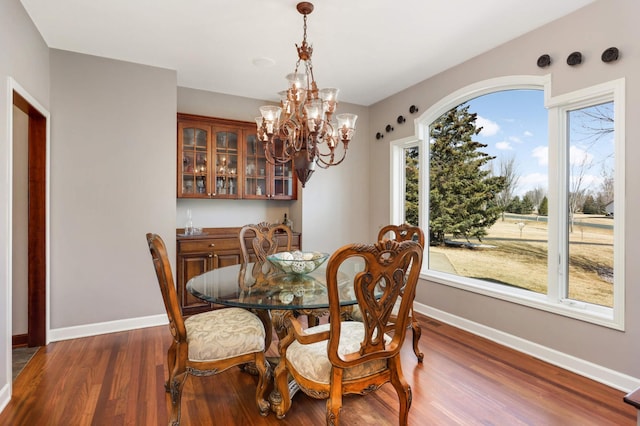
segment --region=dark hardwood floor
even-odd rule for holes
[[[418,364],[411,348],[409,330],[403,351],[404,374],[413,389],[413,402],[409,415],[409,425],[636,425],[635,410],[623,401],[624,393],[428,318],[418,315],[423,330],[421,347],[425,355],[424,364]],[[164,388],[166,351],[170,342],[169,327],[163,326],[52,343],[40,349],[14,383],[12,400],[0,415],[0,425],[159,425],[167,423]],[[300,392],[295,396],[291,410],[282,421],[272,414],[261,418],[253,402],[256,378],[233,368],[219,375],[205,378],[189,377],[183,395],[182,425],[324,425],[325,401],[311,399]],[[397,397],[391,385],[387,384],[376,392],[365,396],[349,396],[344,399],[342,425],[397,425]]]

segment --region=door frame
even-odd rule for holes
[[[8,91],[9,165],[9,236],[8,240],[10,257],[8,261],[9,277],[8,285],[11,292],[13,274],[11,249],[13,242],[12,230],[13,222],[13,207],[11,201],[13,197],[13,106],[17,107],[29,116],[28,132],[29,146],[29,190],[30,194],[29,209],[29,267],[28,302],[29,306],[28,321],[28,346],[41,346],[49,343],[50,318],[50,114],[44,107],[13,79],[9,77]],[[7,308],[10,332],[12,329],[12,297],[7,299]],[[8,349],[12,349],[12,342],[9,342]],[[34,198],[31,194],[38,194]]]

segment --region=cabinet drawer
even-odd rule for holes
[[[211,238],[209,239],[201,239],[179,240],[178,245],[179,243],[178,252],[181,253],[197,253],[213,251],[228,250],[240,250],[239,240],[236,238]]]
[[[216,246],[216,239],[200,239],[198,240],[184,240],[179,242],[178,253],[195,253],[208,252],[214,250]]]

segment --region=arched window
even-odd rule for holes
[[[455,92],[429,108],[418,120],[419,136],[392,143],[392,221],[419,224],[428,236],[423,274],[426,279],[623,330],[624,285],[623,248],[624,155],[624,80],[619,80],[555,97],[551,97],[549,77],[517,76],[481,82]],[[614,194],[618,204],[614,214]]]

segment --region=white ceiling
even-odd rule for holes
[[[176,70],[180,86],[260,99],[277,100],[276,93],[286,87],[285,75],[293,71],[297,57],[295,45],[302,42],[303,19],[296,9],[296,0],[20,0],[49,47]],[[507,41],[589,4],[594,0],[322,0],[316,0],[315,9],[308,19],[308,40],[314,47],[314,74],[319,87],[340,87],[340,100],[367,106]],[[256,58],[270,58],[276,63],[271,66],[261,67],[252,64]],[[530,52],[532,63],[544,52]]]

